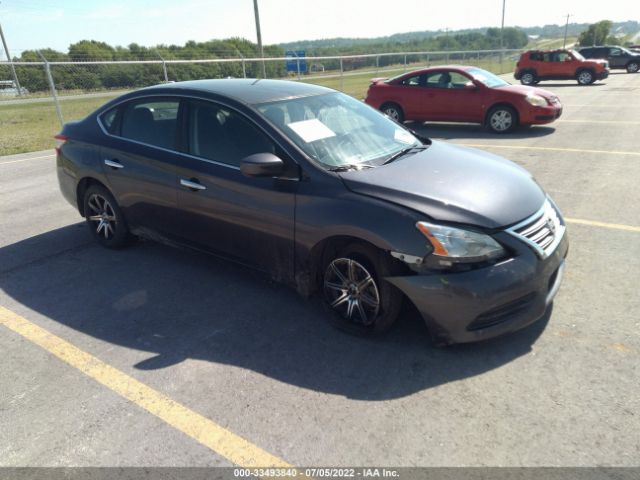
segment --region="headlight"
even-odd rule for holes
[[[525,96],[525,100],[530,104],[534,106],[542,107],[547,105],[547,102],[545,98],[541,96],[533,94],[532,94]]]
[[[441,265],[450,265],[454,263],[468,263],[485,261],[499,257],[506,253],[502,246],[489,236],[481,233],[447,226],[437,225],[425,222],[417,222],[416,227],[427,239],[433,247],[432,255],[439,257]]]

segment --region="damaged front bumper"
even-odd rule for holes
[[[526,327],[542,317],[560,287],[568,248],[568,239],[566,233],[555,250],[546,258],[542,259],[526,244],[503,233],[499,240],[514,252],[513,256],[494,265],[463,272],[434,271],[411,276],[389,277],[385,279],[401,290],[411,300],[423,317],[436,343],[440,345],[471,342],[487,339]]]

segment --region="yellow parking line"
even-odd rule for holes
[[[607,154],[611,154],[631,156],[640,156],[640,152],[622,151],[591,150],[587,149],[564,148],[554,147],[519,146],[515,145],[509,145],[481,144],[457,143],[455,144],[459,145],[477,148],[486,148],[507,149],[530,150],[552,151],[565,152],[586,153]]]
[[[595,221],[580,219],[568,218],[563,219],[568,223],[579,224],[590,226],[612,229],[627,231],[633,232],[640,233],[640,227],[621,224],[617,224]]]
[[[567,123],[584,123],[607,124],[640,124],[640,121],[629,121],[607,120],[601,120],[579,119],[561,119],[556,122]]]
[[[10,164],[15,163],[27,161],[31,160],[35,160],[49,158],[53,158],[57,155],[54,154],[43,156],[25,158],[21,159],[4,162],[0,162],[0,165]]]
[[[290,465],[214,422],[142,383],[29,321],[0,305],[0,323],[11,330],[67,363],[119,395],[151,413],[176,429],[184,433],[233,463],[243,467],[273,467],[290,468]]]

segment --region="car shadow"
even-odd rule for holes
[[[88,232],[77,225],[70,225],[0,248],[0,266],[13,257],[28,260],[0,273],[0,286],[6,295],[33,311],[52,321],[105,342],[152,354],[145,361],[132,360],[132,367],[143,370],[161,369],[191,359],[231,365],[257,372],[282,382],[308,389],[357,399],[376,400],[394,399],[450,382],[483,374],[529,353],[548,322],[551,312],[527,329],[487,342],[443,348],[431,347],[428,333],[418,314],[410,305],[405,307],[397,326],[386,335],[375,338],[358,338],[336,331],[326,320],[327,313],[318,300],[302,298],[290,288],[274,283],[258,272],[206,255],[147,242],[119,251],[106,250],[92,243]],[[52,248],[71,241],[73,246],[66,249]]]
[[[555,128],[550,126],[537,126],[523,127],[516,129],[512,132],[505,134],[497,134],[490,131],[481,125],[477,124],[456,124],[434,123],[410,123],[406,125],[421,135],[433,138],[444,139],[448,140],[455,139],[520,139],[542,137],[549,135],[555,132]]]

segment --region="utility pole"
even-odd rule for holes
[[[504,26],[505,12],[505,8],[506,0],[503,0],[502,5],[502,18],[501,22],[500,39],[500,62],[501,74],[502,72],[502,67],[503,59],[504,51],[503,53],[504,45]]]
[[[17,75],[13,61],[10,55],[6,40],[0,23],[0,35],[3,45],[6,56],[9,63],[15,85],[17,89],[18,95],[22,96],[22,91]]]
[[[504,48],[503,47],[504,22],[505,18],[505,8],[506,0],[503,0],[502,5],[502,18],[501,22],[500,41],[500,49]]]
[[[564,33],[563,48],[565,48],[566,47],[566,43],[568,27],[569,17],[572,15],[568,14],[566,16],[566,21]]]
[[[264,59],[264,54],[262,42],[261,32],[260,25],[259,12],[257,0],[253,0],[257,35],[257,40],[261,58],[262,58],[262,66],[263,78],[266,78],[266,67]]]

